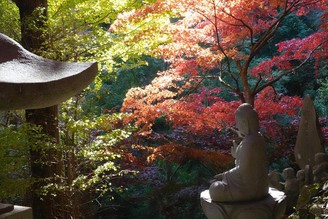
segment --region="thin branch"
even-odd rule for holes
[[[255,92],[259,85],[262,80],[262,76],[260,75],[259,74],[259,79],[258,79],[256,84],[254,88],[252,93],[255,94]]]
[[[193,10],[195,11],[195,12],[199,14],[205,18],[205,20],[209,21],[211,24],[215,25],[215,23],[209,18],[211,17],[208,17],[205,13],[200,10],[198,10],[197,8]]]
[[[230,89],[237,94],[242,101],[243,102],[245,102],[245,99],[243,94],[240,90],[239,87],[237,88],[234,87],[229,84],[223,80],[221,76],[218,77],[220,83],[224,86]]]
[[[223,80],[221,76],[218,76],[219,82],[222,84],[226,87],[234,91],[234,92],[238,92],[238,90],[234,87],[229,84]]]
[[[185,166],[186,162],[186,161],[181,164],[178,164],[180,165],[176,168],[171,176],[167,176],[168,183],[169,182],[171,182],[172,181],[174,176],[177,174],[178,170],[182,168],[184,164]]]
[[[243,25],[239,25],[245,27],[249,30],[250,34],[251,45],[255,44],[254,43],[253,29],[241,19],[236,17],[232,14],[227,12],[223,9],[222,8],[222,12],[236,20],[240,22]]]
[[[216,19],[230,26],[239,27],[244,27],[244,25],[243,24],[239,24],[233,23],[226,21],[221,18],[218,18]]]
[[[215,20],[218,20],[228,25],[233,26],[244,26],[241,24],[237,24],[228,22],[218,17],[216,13],[216,9],[217,9],[214,0],[213,3],[213,8]],[[194,9],[194,11],[201,15],[212,24],[215,25],[216,22],[213,22],[205,13],[200,10],[196,9]]]
[[[285,0],[284,5],[284,12],[286,12],[287,8],[288,0]]]
[[[274,34],[275,32],[278,28],[282,21],[291,11],[297,2],[298,1],[296,1],[288,7],[287,8],[288,0],[286,0],[285,3],[284,7],[284,11],[281,15],[268,29],[261,38],[255,45],[252,52],[254,56],[267,42]]]
[[[278,94],[275,87],[271,85],[270,87],[272,88],[275,95],[276,96],[278,96]]]
[[[220,20],[217,15],[216,10],[217,10],[216,5],[214,1],[214,0],[211,2],[213,3],[214,21],[211,20],[205,13],[200,10],[194,9],[194,11],[202,16],[213,25],[215,29],[215,33],[216,43],[218,47],[218,48],[222,54],[223,54],[226,59],[226,60],[228,67],[228,71],[230,71],[230,63],[228,55],[226,53],[220,43],[219,32],[218,27],[217,20]]]
[[[272,37],[278,28],[282,21],[291,11],[291,10],[294,6],[294,4],[290,5],[291,6],[287,8],[287,4],[288,0],[286,0],[285,3],[284,13],[272,24],[260,39],[260,40],[253,45],[252,48],[251,52],[244,65],[244,69],[248,69],[250,64],[254,57],[258,52],[259,50],[263,48],[266,44]]]
[[[237,90],[240,91],[240,88],[238,80],[232,73],[233,72],[228,72],[231,78],[232,78],[236,85]]]
[[[214,13],[214,20],[215,26],[214,24],[215,28],[215,33],[217,44],[218,47],[223,54],[227,59],[228,67],[230,71],[230,66],[229,57],[228,57],[220,43],[219,34],[217,19],[218,17],[216,11],[216,7],[214,3],[214,9],[213,7]]]
[[[239,60],[237,61],[236,62],[237,67],[240,73],[241,71],[242,73],[242,68],[241,61]]]
[[[219,75],[222,79],[223,78],[223,74],[225,73],[229,75],[233,80],[235,82],[237,91],[240,91],[240,88],[238,80],[234,75],[230,69],[229,68],[226,72],[223,68],[223,64],[221,64],[221,68],[219,69],[221,69]]]
[[[254,94],[258,93],[267,87],[272,85],[279,80],[284,76],[285,76],[291,73],[292,72],[294,71],[291,70],[289,71],[288,71],[280,75],[268,82],[259,87],[258,89],[253,91]]]
[[[300,68],[311,58],[313,53],[318,49],[325,43],[328,42],[328,39],[327,39],[314,48],[308,55],[304,61],[294,68],[290,70],[283,73],[275,78],[271,80],[266,83],[265,83],[256,90],[254,88],[254,94],[258,93],[267,87],[272,85],[279,80],[284,76],[289,75],[287,74],[293,73]]]

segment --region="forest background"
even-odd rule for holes
[[[1,201],[32,206],[35,195],[48,208],[37,217],[40,218],[204,218],[199,203],[199,193],[207,188],[212,176],[233,166],[230,150],[233,140],[240,141],[234,130],[234,110],[243,102],[251,103],[259,113],[261,121],[261,130],[267,141],[270,160],[270,170],[281,172],[285,167],[294,166],[293,149],[296,139],[302,98],[306,93],[313,97],[323,135],[327,140],[328,72],[327,58],[328,48],[327,2],[316,0],[253,1],[217,1],[213,0],[193,1],[138,1],[38,0],[32,8],[31,2],[22,0],[0,0],[0,31],[13,38],[41,56],[61,61],[98,61],[100,71],[94,83],[81,93],[58,106],[58,140],[54,141],[42,131],[42,127],[25,122],[25,111],[2,112],[0,159],[0,193]],[[58,168],[42,176],[35,177],[32,166],[37,164],[43,167]],[[25,32],[34,34],[36,45],[30,45],[28,39],[23,37]],[[38,151],[38,157],[31,159],[31,151]],[[30,12],[26,17],[21,11]],[[301,206],[307,210],[312,206]]]

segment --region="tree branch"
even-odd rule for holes
[[[284,18],[290,13],[292,9],[295,5],[297,1],[296,1],[288,7],[287,8],[288,0],[285,0],[284,11],[281,15],[268,29],[261,38],[254,46],[254,48],[252,48],[252,51],[250,56],[254,57],[257,53],[268,41],[273,36],[275,32],[278,28]]]
[[[213,13],[214,21],[211,20],[205,13],[200,10],[195,9],[194,11],[200,14],[201,15],[214,26],[215,32],[215,37],[217,46],[219,50],[224,56],[226,59],[227,64],[229,73],[231,71],[229,58],[225,51],[220,43],[219,33],[217,20],[220,20],[217,15],[216,11],[217,11],[216,5],[214,0],[212,1],[213,5],[213,9],[214,15]]]
[[[259,51],[259,50],[263,48],[266,44],[272,37],[278,28],[282,21],[291,11],[291,10],[294,6],[294,4],[290,5],[291,6],[287,8],[287,6],[288,0],[285,0],[285,6],[283,14],[272,24],[260,39],[258,42],[257,42],[252,46],[250,54],[247,59],[244,65],[244,69],[248,69],[250,65],[250,64],[254,57]]]
[[[240,22],[241,24],[240,26],[246,27],[249,30],[250,34],[251,45],[255,44],[254,43],[253,29],[241,19],[236,17],[230,13],[226,12],[223,8],[222,11],[222,12],[236,20]]]
[[[311,58],[313,53],[318,49],[325,43],[328,42],[328,38],[327,40],[325,40],[315,47],[308,55],[304,61],[294,68],[290,70],[285,72],[273,79],[264,84],[257,89],[253,91],[255,95],[257,93],[258,93],[267,87],[272,85],[279,80],[284,76],[289,75],[287,74],[293,73],[300,68]]]
[[[254,87],[252,94],[255,95],[256,93],[255,92],[259,85],[262,80],[262,76],[260,75],[259,74],[259,78],[255,86]]]
[[[245,98],[243,94],[239,89],[240,88],[236,88],[227,83],[223,80],[221,76],[218,77],[220,83],[224,86],[228,88],[234,92],[238,95],[242,102],[245,102]]]

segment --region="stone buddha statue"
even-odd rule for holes
[[[215,180],[211,185],[209,189],[209,194],[212,201],[221,202],[255,201],[262,199],[268,195],[269,186],[268,185],[268,180],[267,159],[265,142],[263,137],[259,132],[259,119],[257,113],[250,104],[244,103],[235,112],[236,125],[238,129],[239,135],[243,137],[243,139],[239,145],[234,144],[232,150],[232,154],[235,158],[235,167],[225,172],[214,176]]]

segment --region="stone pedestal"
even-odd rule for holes
[[[13,210],[10,211],[2,214],[0,214],[0,219],[33,219],[32,212],[32,208],[28,207],[20,206],[15,205],[13,209]]]
[[[205,214],[208,219],[280,219],[284,214],[286,206],[286,197],[284,193],[273,188],[270,188],[268,196],[262,200],[256,201],[242,202],[226,203],[212,202],[212,201],[209,195],[209,190],[206,190],[201,193],[201,202],[202,208]]]

